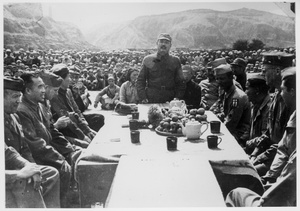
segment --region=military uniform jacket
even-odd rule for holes
[[[56,96],[50,101],[51,105],[51,110],[53,115],[53,119],[56,120],[60,117],[65,115],[61,112],[63,111],[74,112],[80,117],[78,118],[77,118],[75,123],[76,123],[80,130],[86,135],[91,131],[86,120],[85,119],[83,115],[79,109],[74,99],[71,91],[69,88],[65,90],[64,90],[60,88],[58,92],[58,95]]]
[[[41,111],[46,120],[47,125],[46,123],[47,128],[50,132],[52,137],[52,139],[50,143],[57,151],[65,157],[69,155],[71,153],[75,151],[75,147],[65,138],[65,136],[54,127],[52,117],[51,111],[50,107],[51,108],[49,100],[45,100],[45,102],[40,104]]]
[[[159,56],[157,53],[146,56],[143,60],[142,64],[142,68],[139,74],[137,81],[137,88],[138,94],[140,101],[148,99],[150,103],[164,103],[172,100],[176,98],[182,99],[185,89],[185,84],[182,73],[181,64],[179,58],[171,55]]]
[[[201,92],[202,98],[201,102],[202,106],[206,109],[210,109],[213,104],[218,100],[219,94],[219,87],[217,82],[215,81],[209,82],[209,80],[207,79],[200,81]]]
[[[15,114],[10,114],[4,113],[5,126],[4,131],[5,129],[5,133],[4,136],[6,145],[9,146],[13,147],[22,157],[29,161],[33,163],[35,163],[30,150],[25,140],[25,138],[22,127],[19,122],[19,117]]]
[[[58,169],[60,169],[65,160],[64,156],[59,153],[55,148],[51,146],[51,142],[52,138],[51,133],[48,129],[47,126],[49,123],[46,118],[41,112],[40,103],[36,104],[30,101],[23,96],[22,101],[19,106],[17,113],[20,119],[20,121],[23,127],[23,131],[26,138],[27,143],[32,153],[32,155],[37,164],[44,165],[49,165]]]
[[[296,150],[296,111],[294,111],[289,120],[284,134],[282,139],[281,140],[278,144],[277,152],[271,166],[269,171],[267,172],[266,176],[272,178],[277,178],[280,174],[282,170],[287,163],[289,158],[292,153],[292,152]]]
[[[188,109],[197,108],[201,107],[200,106],[201,100],[201,89],[200,85],[191,80],[190,81],[186,83],[186,88],[185,93],[183,99],[184,100],[186,104]]]
[[[269,95],[267,95],[264,99],[262,103],[260,104],[258,109],[255,109],[253,105],[252,104],[251,113],[251,124],[250,135],[250,139],[261,136],[262,134],[266,133],[268,125],[268,118],[271,101],[271,99]]]
[[[251,115],[250,104],[247,96],[242,90],[238,88],[234,85],[233,85],[227,93],[224,92],[219,98],[217,102],[209,109],[219,116],[224,116],[224,123],[233,136],[239,141],[245,142],[244,141],[248,140],[249,136],[250,128],[250,119]]]

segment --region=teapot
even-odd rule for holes
[[[183,100],[179,100],[175,98],[174,97],[174,101],[173,99],[169,104],[170,112],[173,113],[180,114],[182,115],[187,113],[188,111],[186,107],[185,101]]]
[[[197,121],[194,119],[192,119],[192,120],[185,123],[185,125],[182,124],[182,132],[187,138],[188,139],[199,139],[202,134],[208,129],[208,123],[201,123]],[[201,130],[203,125],[206,125],[206,129],[205,127],[204,131]]]

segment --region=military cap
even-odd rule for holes
[[[46,86],[47,85],[53,87],[58,87],[62,84],[63,80],[61,77],[53,73],[49,72],[41,72],[39,75],[42,79]]]
[[[237,58],[230,64],[233,65],[234,65],[245,68],[247,64],[245,60],[241,58]]]
[[[80,75],[80,69],[75,65],[73,65],[69,67],[69,69],[70,73],[76,75]]]
[[[108,78],[108,80],[115,80],[114,76],[113,75],[109,75]]]
[[[247,75],[247,84],[248,82],[249,86],[254,87],[267,87],[266,80],[264,76],[260,73],[252,73]]]
[[[185,72],[192,72],[192,69],[190,65],[183,65],[182,67],[182,71]]]
[[[219,75],[224,74],[228,72],[232,72],[232,70],[229,64],[222,64],[218,66],[214,69],[216,75]]]
[[[263,64],[267,64],[276,66],[287,67],[292,66],[293,62],[294,57],[295,58],[294,54],[289,54],[285,52],[275,51],[269,51],[271,52],[266,52],[262,53],[263,57]]]
[[[166,33],[162,33],[158,36],[157,40],[163,40],[161,39],[168,40],[171,42],[172,42],[172,39],[170,35]]]
[[[4,89],[8,89],[16,91],[23,91],[24,87],[25,87],[24,82],[21,78],[20,78],[5,76],[4,79]]]
[[[69,71],[68,67],[64,64],[56,64],[58,65],[54,65],[51,70],[51,72],[52,72],[57,75],[63,78],[64,80],[65,78],[69,73]]]
[[[296,67],[292,66],[294,67],[289,67],[282,70],[281,73],[282,80],[284,80],[286,77],[291,76],[295,76],[296,74]]]
[[[219,59],[215,59],[214,61],[208,63],[207,66],[210,67],[215,68],[222,64],[227,64],[226,59],[224,58],[217,58]]]
[[[11,50],[10,49],[6,49],[6,52],[11,52]]]

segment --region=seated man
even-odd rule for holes
[[[192,79],[193,75],[193,71],[191,67],[188,65],[184,65],[182,68],[182,69],[184,80],[186,84],[185,95],[184,93],[183,100],[185,101],[188,110],[197,108],[196,109],[200,107],[201,99],[201,88],[199,84],[195,83]]]
[[[76,117],[73,119],[80,130],[92,141],[96,134],[96,131],[95,131],[89,127],[89,125],[84,116],[79,109],[75,101],[71,91],[69,88],[70,82],[70,74],[69,70],[66,66],[62,65],[57,65],[52,68],[52,72],[57,75],[61,77],[63,81],[58,91],[58,95],[53,97],[50,101],[54,121],[55,120],[56,120],[60,117],[70,113]],[[72,135],[71,134],[63,134],[72,137]],[[76,136],[75,134],[75,138],[77,138]]]
[[[59,192],[59,173],[55,168],[48,166],[40,166],[35,164],[35,161],[29,148],[25,140],[22,127],[19,122],[19,118],[16,112],[20,102],[21,94],[21,90],[25,87],[22,79],[4,78],[4,107],[5,129],[5,138],[6,148],[5,152],[6,164],[6,168],[14,171],[10,178],[14,180],[7,185],[7,191],[16,196],[15,197],[17,205],[9,205],[13,198],[6,195],[7,199],[6,202],[8,207],[26,207],[37,206],[43,201],[46,207],[60,207]],[[31,177],[35,187],[39,193],[38,195],[42,194],[43,196],[42,200],[36,204],[30,204],[35,198],[27,200],[26,195],[27,191],[23,192],[27,185],[24,181],[18,184],[14,181],[21,178],[26,179]],[[37,175],[34,169],[39,170]],[[43,188],[39,191],[39,185]],[[17,170],[24,167],[21,171]],[[45,179],[42,182],[41,177]],[[14,153],[14,157],[10,155]],[[20,187],[16,189],[13,187]]]
[[[39,166],[28,161],[20,156],[20,154],[12,147],[8,147],[5,143],[5,165],[6,169],[5,172],[6,194],[6,208],[46,208],[44,200],[42,196],[41,189],[40,185],[42,180],[41,176],[41,172]],[[58,174],[56,178],[58,180]],[[59,202],[58,204],[57,209],[59,206]],[[34,184],[29,184],[32,182]]]
[[[226,205],[229,207],[256,207],[263,206],[267,207],[272,206],[296,206],[296,199],[297,201],[296,192],[296,178],[297,180],[296,173],[296,150],[290,156],[286,164],[276,182],[271,184],[271,186],[266,190],[262,196],[261,196],[254,192],[246,188],[237,188],[228,193],[226,200]]]
[[[100,129],[104,124],[104,116],[98,113],[84,113],[88,108],[91,103],[90,99],[89,98],[89,94],[88,90],[84,84],[80,81],[79,80],[80,71],[76,66],[72,66],[70,72],[70,83],[69,87],[72,93],[77,106],[82,113],[84,117],[88,123],[91,129],[96,130],[94,131],[99,131]]]
[[[268,94],[269,86],[267,86],[265,78],[261,74],[257,73],[252,73],[254,74],[249,74],[248,77],[246,84],[246,91],[245,91],[251,103],[251,114],[252,112],[251,118],[250,139],[261,136],[262,134],[266,133],[267,129],[267,125],[269,112],[270,109],[271,99],[270,95]],[[253,149],[252,149],[246,145],[245,150],[248,154],[252,153]]]
[[[229,64],[222,64],[215,68],[215,76],[218,83],[220,87],[224,92],[220,95],[218,101],[209,109],[214,112],[225,125],[230,132],[236,139],[241,146],[244,146],[246,141],[249,137],[250,127],[250,119],[251,115],[250,104],[247,96],[241,89],[237,88],[234,82],[233,77],[233,73]]]
[[[99,101],[101,104],[101,108],[106,110],[110,110],[114,109],[119,100],[120,87],[115,84],[115,80],[112,74],[108,76],[108,81],[109,85],[104,88],[100,91],[96,97],[94,104],[94,107],[97,108]]]

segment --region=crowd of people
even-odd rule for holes
[[[97,52],[68,50],[33,50],[29,51],[4,49],[4,106],[5,128],[6,193],[6,207],[70,207],[70,192],[75,189],[77,184],[74,175],[74,165],[83,149],[87,147],[104,124],[104,116],[98,113],[86,114],[85,112],[91,104],[96,108],[100,102],[102,110],[114,110],[118,104],[129,105],[143,103],[163,103],[178,99],[185,100],[188,109],[201,108],[212,111],[225,124],[240,146],[244,149],[260,177],[266,192],[261,196],[249,189],[239,188],[230,191],[226,198],[226,206],[296,206],[296,83],[295,48],[271,50],[260,49],[255,51],[219,50],[171,50],[172,40],[170,34],[162,33],[157,38],[157,49],[147,50],[101,51]],[[90,101],[89,91],[96,91],[97,95],[94,102]],[[33,185],[26,182],[31,180]]]

